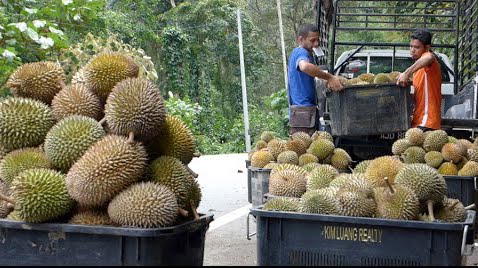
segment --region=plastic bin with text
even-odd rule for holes
[[[411,95],[409,94],[410,88],[403,88],[393,84],[374,84],[346,87],[343,91],[337,92],[332,92],[327,94],[327,102],[330,115],[332,135],[337,136],[350,136],[373,135],[405,131],[409,128],[411,123],[412,103]]]
[[[463,255],[468,255],[473,247],[466,244],[469,230],[475,220],[475,211],[467,211],[467,217],[465,223],[435,223],[340,216],[266,211],[259,208],[250,210],[257,220],[257,265],[346,265],[379,266],[461,265]]]
[[[447,197],[454,198],[459,200],[466,206],[476,203],[478,196],[478,191],[477,186],[476,177],[468,176],[450,176],[446,175],[444,176],[447,186]]]
[[[267,194],[269,191],[269,180],[271,169],[255,168],[250,166],[249,168],[251,173],[251,191],[252,207],[257,207],[264,204],[266,200],[263,194]]]
[[[198,221],[190,221],[173,227],[148,229],[64,224],[34,224],[0,219],[0,265],[94,265],[109,266],[132,265],[186,265],[203,266],[205,235],[210,223],[213,219],[213,215],[202,215]]]

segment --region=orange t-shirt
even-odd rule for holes
[[[413,78],[414,94],[415,106],[413,114],[412,127],[420,126],[435,129],[441,129],[441,83],[442,85],[441,69],[440,65],[435,58],[430,65],[422,68],[415,72]],[[427,54],[432,52],[425,52],[422,56]]]

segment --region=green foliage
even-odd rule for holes
[[[135,48],[128,44],[126,44],[119,39],[117,35],[111,34],[106,38],[94,36],[90,32],[85,36],[84,40],[68,48],[61,51],[58,60],[67,74],[68,80],[95,55],[104,52],[110,51],[119,52],[131,56],[139,67],[139,76],[144,77],[152,81],[156,81],[158,77],[154,64],[149,56],[145,54],[144,50],[139,48]]]
[[[4,84],[13,70],[23,63],[46,60],[58,54],[61,49],[66,48],[72,43],[76,42],[85,32],[97,32],[105,28],[99,15],[104,7],[105,0],[54,0],[42,1],[20,0],[5,0],[0,2],[0,66],[0,78],[1,94],[6,91]]]

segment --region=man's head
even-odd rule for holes
[[[301,26],[300,26],[297,38],[297,42],[298,42],[300,46],[311,52],[314,47],[318,47],[319,43],[319,31],[317,27],[311,24],[306,24]]]
[[[410,47],[410,53],[411,57],[415,60],[421,57],[423,53],[428,52],[431,46],[432,36],[432,34],[427,30],[423,29],[419,29],[414,32],[411,36]]]

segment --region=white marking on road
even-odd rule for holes
[[[252,204],[249,204],[245,206],[235,210],[227,214],[216,219],[210,223],[208,232],[212,231],[239,218],[243,216],[248,214],[250,210],[249,210],[252,206]]]

